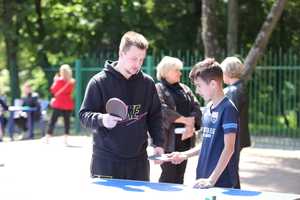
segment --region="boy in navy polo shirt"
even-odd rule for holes
[[[217,62],[213,59],[207,58],[194,66],[190,73],[190,78],[196,87],[196,93],[203,97],[206,102],[209,102],[203,111],[201,132],[203,137],[202,146],[203,147],[197,146],[185,152],[175,152],[171,154],[171,163],[178,164],[192,156],[197,155],[200,150],[197,171],[197,179],[194,187],[199,188],[219,187],[238,188],[238,170],[237,163],[238,134],[238,112],[235,106],[223,93],[223,75],[222,70]]]

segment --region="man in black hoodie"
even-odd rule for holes
[[[160,154],[164,153],[163,146],[161,105],[158,97],[153,79],[141,71],[141,67],[145,57],[148,46],[148,42],[144,36],[133,31],[129,31],[123,35],[119,48],[119,57],[117,62],[106,61],[104,69],[99,73],[92,77],[87,86],[84,99],[79,112],[81,122],[85,127],[93,129],[93,152],[91,166],[91,173],[92,177],[105,177],[121,179],[142,180],[149,181],[150,167],[147,157],[148,133],[152,139],[155,154]],[[106,113],[105,106],[107,101],[114,97],[118,98],[125,102],[128,107],[128,115],[126,121]]]

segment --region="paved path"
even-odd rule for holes
[[[241,152],[240,171],[241,183],[242,189],[260,191],[280,192],[300,194],[300,150],[294,151],[280,150],[256,148],[246,148]],[[195,173],[197,162],[197,157],[194,157],[189,160],[185,176],[185,184],[193,184],[195,177]],[[156,172],[152,174],[152,178],[156,181],[160,170],[158,166],[154,166]]]
[[[83,136],[75,136],[70,138],[71,147],[65,147],[63,141],[63,137],[53,137],[49,144],[45,144],[40,140],[9,142],[0,143],[0,165],[4,162],[4,166],[0,166],[0,185],[1,191],[14,188],[16,191],[21,187],[28,187],[33,183],[40,183],[40,187],[45,187],[45,180],[48,184],[58,187],[63,191],[63,187],[72,187],[72,182],[77,181],[86,181],[89,176],[89,168],[91,153],[91,138]],[[300,151],[288,151],[252,148],[248,148],[242,151],[240,170],[241,181],[243,189],[262,191],[268,191],[292,193],[300,194]],[[185,184],[192,184],[194,177],[197,159],[196,156],[189,161],[185,180]],[[160,171],[160,167],[151,163],[151,181],[157,181]],[[26,180],[27,185],[21,184],[19,180]],[[31,188],[38,190],[40,188]]]

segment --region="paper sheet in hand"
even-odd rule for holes
[[[175,130],[175,134],[181,134],[185,133],[186,129],[187,128],[181,127],[183,128],[175,128],[174,132]]]
[[[166,161],[170,161],[170,157],[169,157],[165,154],[159,155],[155,154],[147,157],[149,158],[147,159],[152,160],[157,160]]]

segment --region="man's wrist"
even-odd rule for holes
[[[103,120],[103,114],[101,113],[99,113],[97,117],[97,119],[99,126],[104,127]]]

